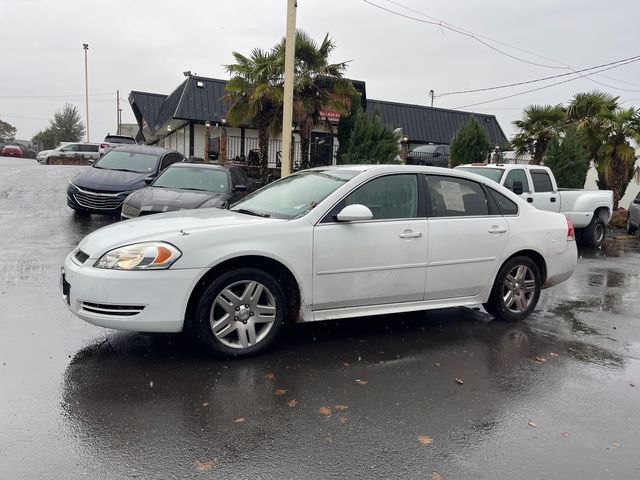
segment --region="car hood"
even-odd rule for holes
[[[226,194],[220,193],[164,188],[147,187],[133,194],[127,199],[126,203],[143,211],[162,212],[185,209],[191,209],[198,208],[206,202],[216,199],[224,200]]]
[[[144,179],[150,173],[141,173],[110,170],[91,167],[85,169],[72,180],[72,183],[81,188],[86,188],[96,190],[119,192],[136,190],[144,187],[145,183]]]
[[[211,231],[219,231],[223,229],[238,229],[251,228],[254,232],[257,224],[269,224],[285,222],[288,220],[257,217],[226,210],[214,208],[178,211],[155,215],[144,216],[121,222],[100,229],[90,234],[81,241],[78,248],[93,257],[101,254],[110,249],[125,245],[147,241],[165,241],[175,244],[179,247],[191,238],[203,235],[216,235]]]

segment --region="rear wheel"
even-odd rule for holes
[[[631,221],[630,215],[628,215],[626,227],[627,231],[628,234],[632,235],[636,233],[637,229],[637,227],[632,224]]]
[[[285,298],[282,287],[272,275],[259,269],[249,268],[242,268],[223,274],[214,280],[205,291],[199,300],[195,322],[195,333],[205,348],[215,355],[223,358],[244,357],[262,353],[272,345],[282,330],[285,319]]]
[[[600,217],[596,215],[592,219],[588,226],[583,229],[582,236],[582,243],[587,246],[597,248],[601,246],[603,242],[605,237],[606,227],[605,223]]]
[[[511,322],[519,321],[527,317],[535,307],[539,299],[542,282],[539,267],[531,258],[524,256],[519,256],[513,258],[503,265],[497,276],[488,302],[483,305],[486,311],[498,319]]]

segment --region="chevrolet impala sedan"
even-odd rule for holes
[[[538,210],[499,184],[471,173],[433,167],[396,165],[361,165],[320,168],[303,171],[275,182],[246,197],[229,210],[207,209],[173,212],[134,219],[104,228],[87,236],[65,259],[61,281],[63,297],[69,309],[82,320],[107,328],[151,332],[192,331],[207,349],[221,357],[240,357],[259,353],[270,347],[289,322],[306,322],[480,304],[495,318],[514,322],[527,317],[536,306],[542,290],[570,278],[578,261],[573,227],[564,215]]]

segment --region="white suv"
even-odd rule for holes
[[[46,164],[50,164],[49,159],[53,157],[62,157],[82,159],[86,160],[92,163],[100,157],[99,144],[93,143],[88,143],[72,142],[70,143],[65,143],[52,150],[44,151],[39,152],[36,158],[39,163]]]

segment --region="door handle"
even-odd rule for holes
[[[503,227],[500,227],[496,225],[493,225],[488,231],[488,233],[493,234],[507,233],[507,228]]]
[[[556,202],[556,197],[551,197],[550,200],[553,204],[554,203]]]
[[[418,238],[423,236],[422,232],[406,231],[405,231],[398,236],[401,238]]]
[[[527,200],[527,202],[532,203],[533,203],[534,199],[533,201],[533,197],[528,197]]]

